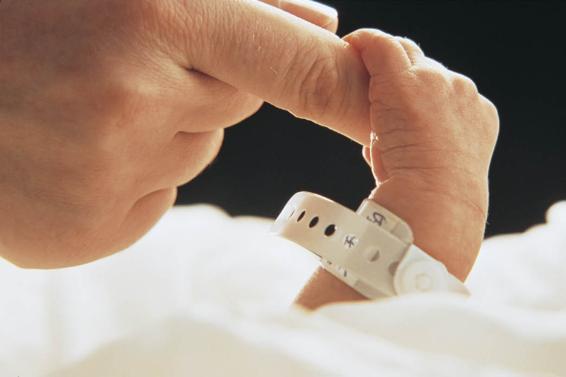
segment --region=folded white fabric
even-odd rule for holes
[[[296,246],[266,233],[272,220],[253,218],[231,218],[219,209],[209,206],[176,207],[140,242],[118,255],[86,266],[56,271],[23,271],[0,261],[0,376],[137,376],[460,376],[539,376],[566,375],[566,277],[562,272],[566,264],[566,203],[559,203],[549,211],[548,224],[538,226],[521,235],[499,237],[486,241],[481,256],[469,282],[474,297],[468,300],[455,296],[428,295],[399,298],[370,303],[332,305],[310,315],[288,305],[316,267],[316,260]]]

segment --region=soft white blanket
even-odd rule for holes
[[[566,203],[559,203],[549,211],[547,224],[535,227],[524,234],[492,238],[485,242],[481,256],[469,282],[474,298],[466,299],[454,296],[426,295],[385,300],[380,302],[334,305],[310,315],[288,305],[317,265],[315,259],[292,244],[267,234],[270,220],[254,218],[231,218],[210,205],[175,208],[139,243],[116,256],[82,267],[57,271],[22,271],[0,260],[0,377],[69,376],[369,376],[539,376],[566,375],[566,225]]]

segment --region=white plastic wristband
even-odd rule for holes
[[[397,216],[375,202],[369,199],[365,199],[357,210],[357,214],[363,217],[367,220],[383,228],[407,244],[412,244],[414,240],[412,231],[409,225]]]
[[[468,294],[467,288],[446,270],[445,266],[412,244],[412,233],[409,226],[396,216],[372,201],[364,201],[357,213],[324,197],[306,192],[299,192],[291,198],[273,225],[272,231],[277,234],[304,247],[320,257],[324,268],[368,298],[399,295],[416,292],[447,291]]]

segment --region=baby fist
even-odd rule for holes
[[[372,198],[405,219],[412,227],[415,234],[415,243],[440,260],[459,278],[464,279],[473,265],[483,238],[488,207],[488,172],[499,129],[499,121],[496,107],[479,93],[475,84],[469,78],[449,70],[439,63],[425,56],[422,50],[411,40],[392,36],[377,30],[363,29],[345,38],[359,53],[371,77],[369,93],[371,127],[373,131],[371,147],[364,152],[371,165],[378,187],[372,194]]]

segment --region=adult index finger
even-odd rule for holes
[[[328,127],[362,144],[368,145],[370,128],[368,91],[369,75],[358,53],[354,48],[331,33],[272,6],[253,0],[196,0],[182,3],[187,16],[178,18],[184,22],[173,26],[182,29],[184,41],[177,46],[168,46],[179,49],[183,60],[179,64],[221,80],[243,91],[256,95],[275,106],[289,111],[296,116]]]
[[[326,29],[334,33],[336,33],[338,26],[338,13],[336,9],[315,1],[307,0],[258,0],[268,4],[269,4],[292,14],[309,22]]]

